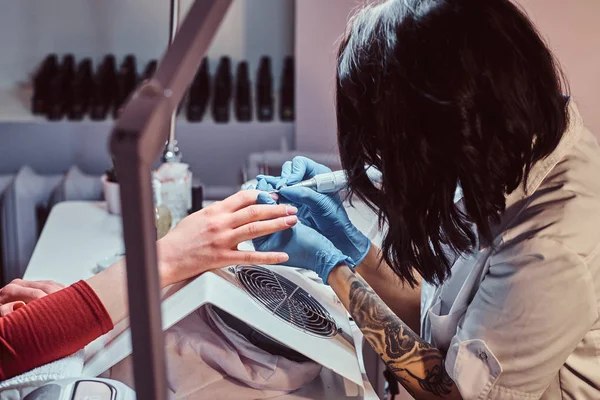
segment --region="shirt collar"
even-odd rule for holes
[[[540,160],[532,166],[527,181],[526,188],[523,181],[511,194],[506,196],[506,209],[534,193],[539,187],[543,181],[556,165],[562,160],[575,144],[579,137],[582,130],[583,122],[577,107],[573,100],[569,100],[569,123],[568,127],[555,150],[546,157]]]

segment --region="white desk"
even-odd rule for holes
[[[91,202],[64,202],[55,206],[52,210],[41,235],[24,276],[28,280],[52,280],[67,285],[92,276],[99,260],[123,251],[121,221],[120,217],[108,214],[103,203]],[[311,397],[307,396],[309,390],[302,389],[282,398],[289,400],[296,400],[314,398],[325,398],[333,400],[349,399],[337,385],[331,371],[324,369],[321,375],[321,382],[317,382],[310,390]],[[363,399],[374,400],[378,398],[365,376],[365,394]],[[362,355],[362,336],[357,329],[354,334],[357,344],[357,349]],[[315,392],[320,394],[315,397]]]

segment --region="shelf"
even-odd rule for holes
[[[0,88],[0,123],[5,122],[47,122],[45,119],[34,115],[30,112],[31,96],[32,90],[28,86],[23,88]]]
[[[58,123],[112,125],[115,121],[110,115],[106,120],[100,121],[91,120],[87,115],[82,121],[72,121],[65,118],[58,121],[50,121],[42,116],[33,115],[30,110],[32,91],[31,87],[23,87],[21,88],[0,88],[0,124],[7,123],[60,124]],[[188,125],[202,127],[211,127],[211,129],[224,130],[237,129],[254,125],[264,127],[269,126],[269,129],[280,127],[287,130],[294,126],[294,122],[282,121],[277,118],[278,111],[277,109],[278,99],[275,95],[275,119],[272,121],[262,122],[255,119],[248,122],[240,122],[235,119],[233,108],[230,111],[230,121],[226,123],[218,123],[213,120],[210,111],[210,104],[202,121],[198,122],[189,122],[184,116],[182,111],[178,118],[178,125]]]

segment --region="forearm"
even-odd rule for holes
[[[128,315],[127,276],[125,258],[121,260],[85,281],[94,291],[108,312],[114,325],[125,319]],[[159,276],[161,289],[174,283],[168,268],[165,265],[166,252],[161,246],[160,240],[157,245],[157,249],[159,257]]]
[[[380,250],[375,245],[371,245],[369,252],[361,264],[354,269],[369,285],[393,312],[415,332],[420,334],[420,316],[421,278],[417,275],[419,283],[415,288],[411,288],[408,284],[403,283],[397,275],[392,270],[384,260],[380,261],[379,254]]]
[[[447,374],[444,363],[444,355],[437,349],[422,339],[413,331],[396,315],[392,311],[361,277],[344,265],[340,265],[333,270],[329,276],[328,282],[353,318],[368,342],[375,350],[405,388],[415,399],[461,399],[460,393],[452,380]]]
[[[34,301],[14,312],[0,318],[0,381],[7,379],[39,366],[67,356],[79,350],[101,335],[111,330],[113,326],[108,315],[90,287],[83,282],[79,282],[71,286]]]

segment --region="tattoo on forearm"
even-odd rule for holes
[[[425,342],[398,318],[385,304],[370,287],[358,277],[353,276],[349,278],[350,284],[350,313],[368,341],[395,375],[400,383],[410,392],[413,397],[417,397],[414,388],[420,388],[423,392],[440,397],[449,395],[454,387],[454,383],[447,373],[444,364],[444,356],[438,349]]]

